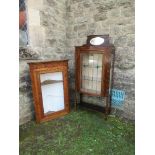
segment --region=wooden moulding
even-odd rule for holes
[[[42,60],[39,60],[35,61],[30,61],[28,62],[30,70],[30,73],[32,85],[32,90],[33,94],[35,111],[36,121],[38,123],[46,121],[60,117],[69,113],[70,109],[69,103],[69,99],[68,80],[68,60],[45,60],[47,61]],[[63,82],[64,100],[64,109],[59,111],[55,112],[44,113],[43,104],[42,94],[41,89],[41,85],[45,85],[50,83],[60,83],[58,82]],[[53,73],[55,72],[62,72],[63,76],[63,80],[52,80],[48,81],[48,80],[41,83],[40,78],[40,74],[49,73]],[[51,102],[52,104],[52,101]]]

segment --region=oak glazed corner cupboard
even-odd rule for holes
[[[85,45],[81,46],[76,46],[75,49],[75,109],[77,108],[78,102],[78,93],[79,95],[79,105],[96,110],[100,111],[105,113],[105,116],[110,113],[111,107],[111,91],[112,85],[114,60],[115,50],[113,45],[109,43],[109,35],[92,35],[87,37],[87,42]],[[83,94],[90,96],[96,96],[105,97],[106,104],[102,107],[97,105],[92,104],[83,102],[81,98]]]
[[[30,70],[30,74],[32,83],[32,87],[34,102],[36,121],[38,123],[46,121],[57,118],[64,115],[68,114],[70,109],[69,102],[68,78],[68,60],[37,60],[39,61],[34,61],[28,62]]]

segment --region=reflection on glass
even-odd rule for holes
[[[102,70],[102,61],[103,55],[101,54],[83,54],[81,55],[82,61],[82,82],[81,86],[83,91],[93,93],[99,93],[97,94],[101,93],[101,86]]]
[[[41,87],[43,103],[44,114],[46,115],[51,113],[59,111],[64,109],[64,98],[63,81],[63,77],[62,72],[54,72],[56,73],[51,73],[41,74],[40,77],[41,83]]]

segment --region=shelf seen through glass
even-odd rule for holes
[[[63,81],[63,77],[62,72],[54,72],[56,73],[52,73],[40,74],[41,86],[42,95],[43,103],[44,114],[46,115],[52,113],[59,111],[64,109],[64,96]]]

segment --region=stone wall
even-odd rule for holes
[[[74,46],[78,46],[84,44],[85,44],[87,35],[100,34],[109,34],[111,38],[110,37],[110,42],[113,43],[116,49],[116,56],[114,74],[114,88],[125,91],[126,95],[124,105],[119,113],[123,117],[134,120],[134,108],[135,104],[134,93],[134,0],[94,0],[96,1],[90,0],[67,0],[67,11],[68,23],[66,35],[67,37],[67,48],[72,58],[74,58],[74,50]],[[84,97],[83,99],[91,102],[99,104],[101,100],[100,98],[92,98]],[[74,79],[72,84],[74,89]],[[72,60],[71,60],[74,65],[74,59]],[[74,66],[73,68],[73,76],[74,74]],[[114,109],[114,113],[118,114],[117,113]]]
[[[66,9],[65,0],[38,0],[36,1],[32,0],[28,0],[26,1],[27,7],[28,28],[29,34],[29,44],[27,48],[20,48],[19,53],[20,59],[19,66],[20,70],[19,77],[20,77],[19,82],[20,87],[19,90],[19,113],[20,121],[19,119],[20,124],[22,124],[28,121],[34,117],[34,110],[32,94],[31,86],[31,82],[29,73],[29,69],[27,64],[27,60],[32,59],[61,59],[66,58],[67,55],[66,50]]]
[[[34,117],[34,111],[30,77],[29,74],[29,69],[27,63],[27,59],[61,59],[66,58],[70,59],[69,64],[69,68],[70,92],[73,92],[74,88],[74,46],[81,45],[85,43],[87,35],[98,34],[109,34],[111,43],[114,43],[116,50],[116,54],[114,82],[114,88],[123,90],[126,92],[126,96],[125,103],[122,110],[121,114],[122,116],[130,119],[134,119],[134,47],[134,1],[132,0],[60,0],[36,0],[38,1],[31,0],[27,0],[28,25],[29,33],[29,46],[25,49],[20,48],[20,61],[19,63],[20,73],[19,85],[20,83],[19,94],[19,103],[20,111],[19,115],[20,119],[20,125],[28,121]],[[71,104],[73,101],[73,93],[71,93]],[[97,101],[97,98],[92,101],[94,102]]]

